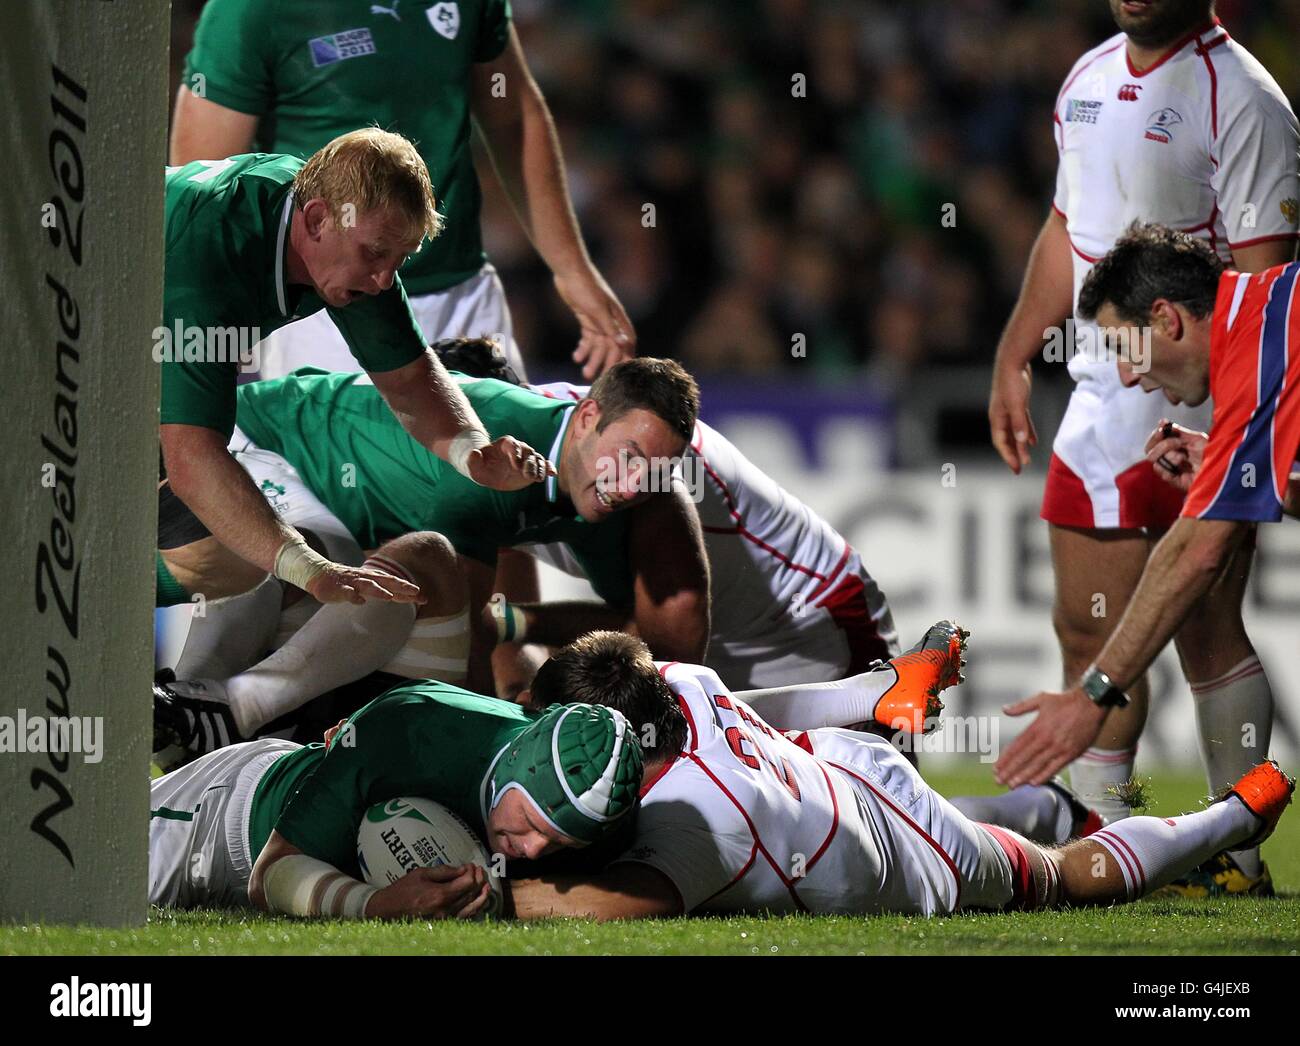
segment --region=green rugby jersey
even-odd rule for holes
[[[249,808],[249,846],[254,862],[274,829],[304,852],[359,878],[356,856],[357,834],[366,810],[374,804],[405,796],[426,797],[447,806],[485,838],[482,787],[495,756],[534,719],[519,706],[499,699],[477,695],[448,684],[427,680],[397,686],[367,704],[349,718],[350,729],[335,736],[327,752],[324,744],[313,744],[281,756],[260,779]]]
[[[237,425],[257,446],[281,455],[293,465],[306,485],[366,549],[407,533],[426,530],[442,533],[462,555],[493,565],[499,548],[531,543],[562,542],[570,548],[599,596],[612,606],[628,609],[633,605],[633,578],[628,559],[626,513],[616,513],[596,524],[584,521],[560,492],[555,478],[512,492],[495,491],[472,482],[409,436],[366,376],[300,368],[284,378],[241,385],[237,394]],[[454,375],[492,438],[510,434],[543,452],[557,465],[574,403],[549,398],[505,382]]]
[[[412,314],[400,278],[382,294],[362,297],[343,308],[329,307],[311,288],[286,283],[285,260],[292,209],[291,181],[304,162],[288,155],[249,154],[218,161],[198,161],[179,168],[167,168],[165,195],[165,267],[163,325],[170,342],[155,343],[155,356],[162,364],[161,422],[211,427],[229,436],[233,430],[239,358],[209,333],[214,329],[240,328],[248,344],[295,319],[326,309],[361,365],[367,370],[388,371],[409,363],[425,351],[425,340]],[[188,330],[208,331],[202,344],[189,345]],[[190,348],[224,350],[207,356]]]
[[[428,294],[448,288],[472,276],[484,263],[480,226],[481,195],[471,156],[470,66],[498,58],[507,44],[510,21],[509,0],[379,0],[209,0],[200,18],[182,83],[214,103],[259,118],[258,148],[307,157],[340,134],[374,124],[412,139],[428,166],[445,229],[401,269],[409,294]]]

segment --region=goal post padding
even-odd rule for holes
[[[0,65],[5,176],[0,198],[0,307],[5,347],[0,356],[0,410],[6,446],[0,460],[7,584],[0,614],[0,786],[5,813],[0,820],[0,919],[75,922],[109,926],[141,923],[146,915],[153,581],[156,518],[158,366],[152,359],[150,333],[161,321],[170,4],[156,0],[5,0]]]

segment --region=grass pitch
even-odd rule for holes
[[[238,912],[152,912],[146,927],[114,931],[29,924],[0,927],[0,954],[173,955],[265,954],[670,955],[1083,954],[1300,954],[1300,811],[1290,810],[1264,851],[1280,896],[1277,900],[1238,900],[1146,902],[1113,908],[1031,913],[962,915],[933,919],[891,916],[868,918],[793,916],[786,917],[702,918],[605,924],[559,920],[532,924],[435,922],[377,923],[310,922]],[[1151,814],[1172,814],[1199,808],[1204,782],[1195,775],[1154,773],[1150,779]],[[948,795],[996,792],[987,768],[975,766],[965,771],[930,775],[933,784]]]

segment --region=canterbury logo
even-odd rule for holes
[[[1129,84],[1123,84],[1118,91],[1118,100],[1125,101],[1139,101],[1139,93],[1143,85]]]

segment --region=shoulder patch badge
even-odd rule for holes
[[[440,2],[427,9],[426,14],[431,25],[440,35],[449,40],[454,40],[458,33],[460,25],[460,14],[457,2]]]

